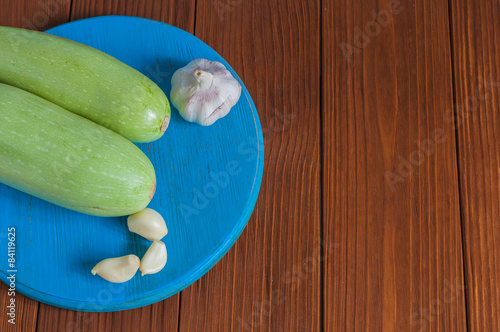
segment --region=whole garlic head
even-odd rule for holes
[[[174,74],[171,81],[172,85],[170,96],[172,104],[176,107],[183,118],[190,122],[195,122],[203,126],[209,126],[219,119],[227,115],[232,107],[238,102],[241,94],[241,85],[231,74],[222,63],[205,59],[196,59],[184,67],[177,70]]]

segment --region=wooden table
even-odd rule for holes
[[[166,22],[191,32],[217,50],[240,75],[254,99],[260,116],[265,139],[265,168],[260,197],[246,230],[228,254],[203,278],[176,296],[143,308],[115,313],[86,313],[63,310],[17,295],[17,325],[13,326],[6,320],[7,286],[0,286],[0,331],[12,331],[340,331],[500,331],[500,75],[500,0],[252,0],[144,0],[28,0],[20,1],[0,0],[0,24],[42,30],[65,22],[93,16],[113,14],[141,16]]]

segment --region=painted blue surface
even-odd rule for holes
[[[128,282],[121,284],[110,283],[89,273],[93,266],[102,259],[134,253],[141,258],[151,242],[127,231],[126,218],[104,218],[88,216],[59,207],[0,184],[0,259],[0,280],[8,283],[7,229],[15,226],[16,263],[16,290],[38,301],[72,310],[99,312],[123,310],[144,306],[164,299],[175,294],[197,280],[219,261],[235,242],[248,222],[256,202],[262,178],[264,157],[262,132],[257,112],[247,89],[243,87],[242,97],[229,115],[208,128],[185,122],[174,108],[170,125],[164,136],[156,142],[139,145],[155,166],[158,183],[157,191],[149,207],[159,211],[165,218],[170,233],[164,239],[168,253],[167,266],[158,274],[141,277],[139,272]],[[92,46],[115,57],[140,71],[155,81],[169,97],[171,77],[176,70],[196,58],[205,58],[222,62],[237,77],[235,73],[224,60],[208,46],[187,32],[160,22],[134,17],[106,16],[72,22],[52,29],[47,32]]]

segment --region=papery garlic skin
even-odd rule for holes
[[[160,241],[153,241],[153,242],[146,252],[142,259],[140,263],[140,269],[142,277],[147,274],[153,274],[159,272],[166,265],[167,257],[167,252],[166,247],[164,243]]]
[[[171,102],[176,107],[183,118],[190,122],[195,122],[203,126],[209,126],[219,119],[227,115],[232,107],[238,102],[241,94],[241,86],[239,83],[226,68],[222,63],[205,59],[196,59],[184,67],[177,70],[174,74],[171,81],[172,89],[170,95]]]
[[[93,275],[97,274],[106,280],[115,283],[122,283],[127,281],[131,279],[136,273],[140,266],[140,259],[135,255],[127,255],[125,256],[105,259],[98,263],[91,271]]]
[[[154,210],[149,208],[145,208],[145,209],[135,214],[129,216],[127,220],[128,227],[130,231],[139,235],[151,241],[157,240],[161,240],[168,232],[166,224],[162,216],[158,212]]]

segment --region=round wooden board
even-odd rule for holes
[[[125,218],[102,218],[85,215],[62,208],[0,184],[0,235],[3,251],[0,267],[0,279],[7,284],[10,273],[7,258],[8,227],[15,227],[16,262],[15,283],[17,291],[33,299],[58,307],[82,311],[99,312],[123,310],[144,306],[164,299],[182,290],[197,280],[219,261],[235,242],[248,222],[256,202],[262,178],[264,158],[262,131],[255,106],[247,90],[243,85],[242,97],[229,115],[207,128],[184,121],[174,107],[169,128],[161,139],[151,143],[138,145],[155,166],[158,184],[156,194],[149,206],[164,215],[170,233],[164,239],[168,253],[168,260],[164,269],[158,274],[141,277],[139,272],[128,282],[121,284],[110,283],[89,273],[93,266],[102,259],[130,254],[143,255],[151,243],[128,231]],[[169,95],[171,77],[176,70],[198,57],[221,62],[237,77],[235,73],[215,51],[191,34],[163,23],[137,17],[105,16],[72,22],[51,29],[46,32],[83,43],[106,52],[150,77]]]

